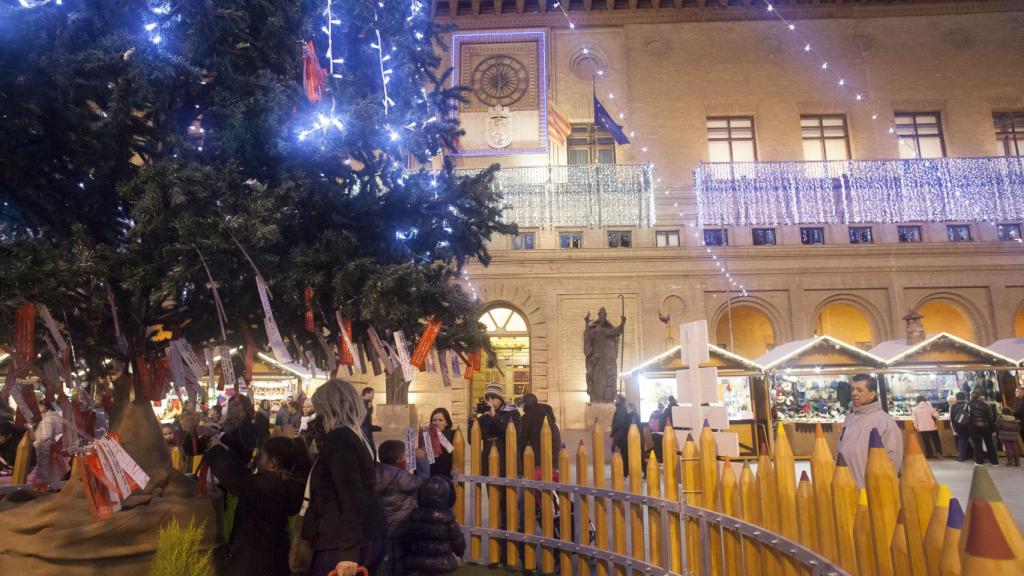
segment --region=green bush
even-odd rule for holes
[[[172,519],[167,525],[160,530],[158,544],[154,560],[149,572],[148,576],[214,576],[211,560],[211,552],[201,552],[200,547],[205,531],[205,522],[197,524],[193,517],[188,526],[183,528],[176,519]]]

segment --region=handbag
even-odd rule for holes
[[[311,566],[314,553],[312,542],[302,536],[302,525],[311,500],[311,477],[317,461],[315,460],[307,478],[302,505],[298,514],[291,524],[291,534],[288,563],[291,574],[307,574]]]

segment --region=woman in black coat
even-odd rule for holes
[[[444,436],[450,444],[454,444],[454,433],[452,421],[450,414],[446,408],[438,407],[432,413],[430,419],[430,424],[437,429],[439,434]],[[433,464],[430,464],[430,476],[440,476],[450,480],[452,477],[453,455],[442,447],[442,449],[439,454],[435,454],[435,460]]]
[[[366,407],[355,389],[349,382],[334,379],[323,384],[312,396],[313,407],[323,422],[327,434],[310,476],[310,501],[303,520],[302,537],[311,542],[314,553],[310,576],[325,576],[337,567],[340,574],[351,573],[356,563],[374,574],[383,558],[387,525],[385,514],[375,491],[376,473],[373,452],[361,429]]]
[[[230,539],[225,576],[289,576],[289,536],[287,524],[288,518],[298,513],[302,503],[306,477],[310,464],[307,448],[301,440],[278,437],[268,440],[257,455],[258,473],[252,474],[217,437],[213,437],[206,455],[210,468],[224,490],[238,497],[239,501],[235,514],[234,527]]]

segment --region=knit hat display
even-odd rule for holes
[[[484,394],[485,397],[490,396],[496,396],[500,398],[504,399],[504,389],[502,385],[496,382],[492,382],[486,386]]]

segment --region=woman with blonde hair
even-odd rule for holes
[[[324,576],[337,568],[339,574],[354,574],[356,565],[366,567],[372,575],[382,559],[386,534],[385,514],[375,493],[376,474],[372,448],[363,434],[361,427],[365,414],[365,406],[356,389],[347,381],[332,379],[323,384],[311,397],[313,408],[323,423],[326,438],[311,472],[308,487],[308,507],[304,515],[302,536],[311,543],[314,552],[310,576]]]

